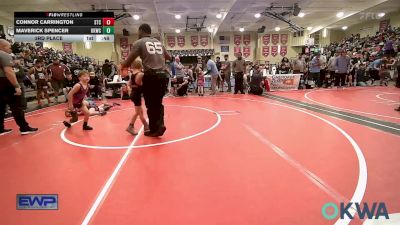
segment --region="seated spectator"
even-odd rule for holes
[[[98,98],[100,101],[102,98],[101,89],[100,85],[100,81],[98,77],[95,74],[95,72],[90,72],[89,90],[90,95],[92,95],[92,97]]]
[[[370,85],[366,82],[370,80],[369,76],[367,76],[366,71],[366,65],[363,63],[359,65],[359,67],[356,72],[356,76],[357,86],[368,86]]]
[[[187,92],[189,84],[189,76],[186,76],[182,78],[178,78],[177,84],[176,93],[178,96],[184,96],[186,95],[187,97]]]
[[[65,87],[63,89],[63,93],[66,99],[67,99],[67,95],[69,92],[77,82],[77,81],[74,80],[71,73],[69,74],[67,74],[65,80]]]
[[[262,83],[263,85],[263,78],[262,71],[260,66],[256,65],[250,81],[250,84],[249,93],[256,95],[261,95],[263,92]]]

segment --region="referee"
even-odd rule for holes
[[[14,119],[20,128],[21,135],[24,135],[36,132],[39,129],[30,127],[26,121],[22,103],[21,88],[18,82],[14,71],[12,66],[11,47],[10,43],[4,39],[0,39],[0,136],[12,132],[12,130],[4,128],[4,121],[6,109],[6,105],[9,105],[13,115]]]
[[[146,136],[155,137],[162,136],[166,130],[164,123],[164,107],[162,103],[163,97],[166,92],[167,86],[167,75],[165,71],[165,59],[170,60],[171,56],[167,52],[165,48],[159,40],[151,37],[151,27],[147,24],[142,24],[139,28],[139,39],[133,45],[132,51],[126,60],[121,65],[121,69],[130,67],[131,63],[139,56],[142,60],[144,70],[143,83],[143,94],[149,120],[149,129],[151,129],[143,134]]]

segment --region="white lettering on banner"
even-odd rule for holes
[[[270,85],[270,87],[271,91],[284,90],[297,90],[299,85],[301,74],[282,74],[278,75],[267,75],[267,79]]]

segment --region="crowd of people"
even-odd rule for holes
[[[169,64],[163,70],[169,76],[167,89],[171,95],[184,96],[193,91],[200,96],[204,96],[206,83],[210,86],[210,95],[214,95],[218,92],[231,92],[243,94],[248,93],[260,95],[270,86],[266,80],[266,74],[303,74],[299,88],[325,88],[351,86],[387,85],[396,75],[395,71],[400,71],[400,28],[393,28],[389,26],[384,32],[378,32],[373,36],[362,37],[358,34],[345,38],[340,42],[325,46],[323,52],[318,51],[300,54],[290,61],[286,56],[278,63],[274,64],[245,61],[241,53],[236,54],[236,60],[230,62],[227,54],[222,62],[218,55],[213,61],[210,56],[198,57],[197,64],[183,65],[179,56],[172,57]],[[65,95],[65,102],[71,101],[71,92],[87,92],[89,96],[99,99],[103,97],[107,87],[107,81],[120,73],[118,66],[111,61],[106,60],[100,65],[92,58],[79,56],[75,54],[44,47],[40,44],[24,43],[17,42],[12,44],[2,39],[4,52],[9,51],[13,61],[12,68],[16,76],[16,86],[21,89],[21,104],[22,110],[26,109],[27,104],[25,96],[26,91],[31,89],[36,91],[37,105],[42,106],[45,98],[47,103],[60,102],[59,95]],[[128,95],[132,92],[132,88],[125,88],[121,87],[121,98],[126,91]],[[85,114],[85,119],[90,115],[89,109],[83,107],[82,110]],[[136,64],[136,68],[129,69],[130,76],[139,68]],[[20,120],[21,126],[27,129],[26,121]],[[139,116],[142,120],[143,115],[139,111],[135,118]],[[395,86],[400,87],[398,78]],[[13,104],[8,104],[11,110]],[[129,133],[135,133],[131,128]],[[9,43],[10,50],[6,49]],[[90,129],[87,123],[85,128]],[[54,95],[54,101],[50,97]],[[80,90],[84,87],[85,91]]]

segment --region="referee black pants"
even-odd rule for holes
[[[149,125],[150,133],[154,133],[160,130],[164,125],[164,107],[162,103],[164,95],[165,95],[167,87],[167,74],[162,71],[151,71],[153,70],[144,72],[143,81],[143,94],[145,102],[147,109],[147,113],[149,120]]]
[[[20,128],[21,131],[21,129],[25,129],[29,126],[25,119],[25,114],[23,104],[23,96],[18,96],[14,95],[15,91],[13,87],[9,82],[7,78],[3,77],[1,78],[0,79],[0,130],[4,130],[4,122],[6,110],[6,106],[9,105],[14,119]]]
[[[243,72],[238,72],[234,74],[235,80],[235,88],[234,92],[236,95],[239,91],[243,94],[244,94],[243,85],[243,74],[244,76]]]

